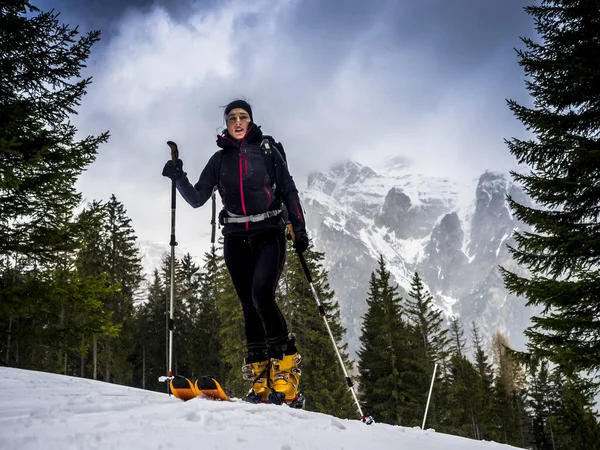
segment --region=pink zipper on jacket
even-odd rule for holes
[[[243,214],[247,216],[247,210],[246,210],[244,194],[243,187],[243,175],[244,171],[242,153],[242,149],[244,140],[252,128],[250,127],[242,139],[239,145],[239,177],[240,193],[240,197],[242,208]],[[247,231],[249,228],[249,223],[245,222],[245,227]],[[229,140],[237,145],[233,140],[227,137],[223,137]],[[247,161],[246,163],[246,170],[247,168]]]

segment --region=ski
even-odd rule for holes
[[[176,375],[170,381],[170,389],[172,394],[177,398],[183,401],[187,401],[197,397],[201,397],[219,401],[232,401],[224,391],[218,382],[214,378],[207,376],[203,376],[199,378],[194,382],[187,378],[182,376]]]
[[[224,391],[221,386],[214,378],[208,376],[204,376],[195,381],[195,386],[199,394],[199,395],[212,400],[223,401],[232,401],[229,397]]]
[[[170,381],[170,390],[175,397],[183,401],[187,401],[197,397],[203,398],[216,401],[233,401],[225,392],[217,380],[209,376],[203,376],[199,378],[194,382],[187,378],[182,376],[176,375]],[[305,402],[305,398],[302,393],[298,393],[298,397],[294,400],[290,402],[284,402],[280,394],[272,393],[269,397],[269,402],[262,401],[259,397],[253,397],[249,395],[244,401],[251,403],[276,404],[285,404],[292,408],[299,409],[304,409]]]

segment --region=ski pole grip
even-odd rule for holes
[[[298,252],[296,252],[299,258],[304,272],[307,279],[309,283],[313,282],[311,275],[304,257],[302,253]]]
[[[167,141],[167,145],[169,146],[171,150],[171,155],[172,161],[175,165],[176,164],[178,159],[179,159],[179,155],[178,148],[176,143],[172,141]]]
[[[293,243],[294,241],[295,243],[295,234],[291,223],[287,223],[286,227],[288,234],[288,240],[291,239]]]

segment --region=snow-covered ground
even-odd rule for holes
[[[436,450],[460,449],[469,450],[509,450],[510,446],[461,438],[416,428],[407,428],[376,423],[369,426],[358,420],[344,420],[318,413],[272,405],[254,405],[241,402],[218,402],[202,399],[195,399],[185,403],[165,394],[60,375],[0,367],[0,449],[7,450],[41,449],[45,450],[126,449],[197,449],[292,450],[311,449],[315,450],[356,449],[396,450],[403,449]]]

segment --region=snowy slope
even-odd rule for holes
[[[228,403],[197,399],[184,403],[168,395],[67,376],[0,367],[0,448],[4,450],[57,449],[187,449],[302,450],[400,449],[445,450],[451,448],[469,450],[496,450],[514,448],[506,445],[471,440],[437,433],[432,430],[425,431],[381,424],[366,425],[358,420],[343,420],[322,414],[272,405],[253,405],[241,402]]]

